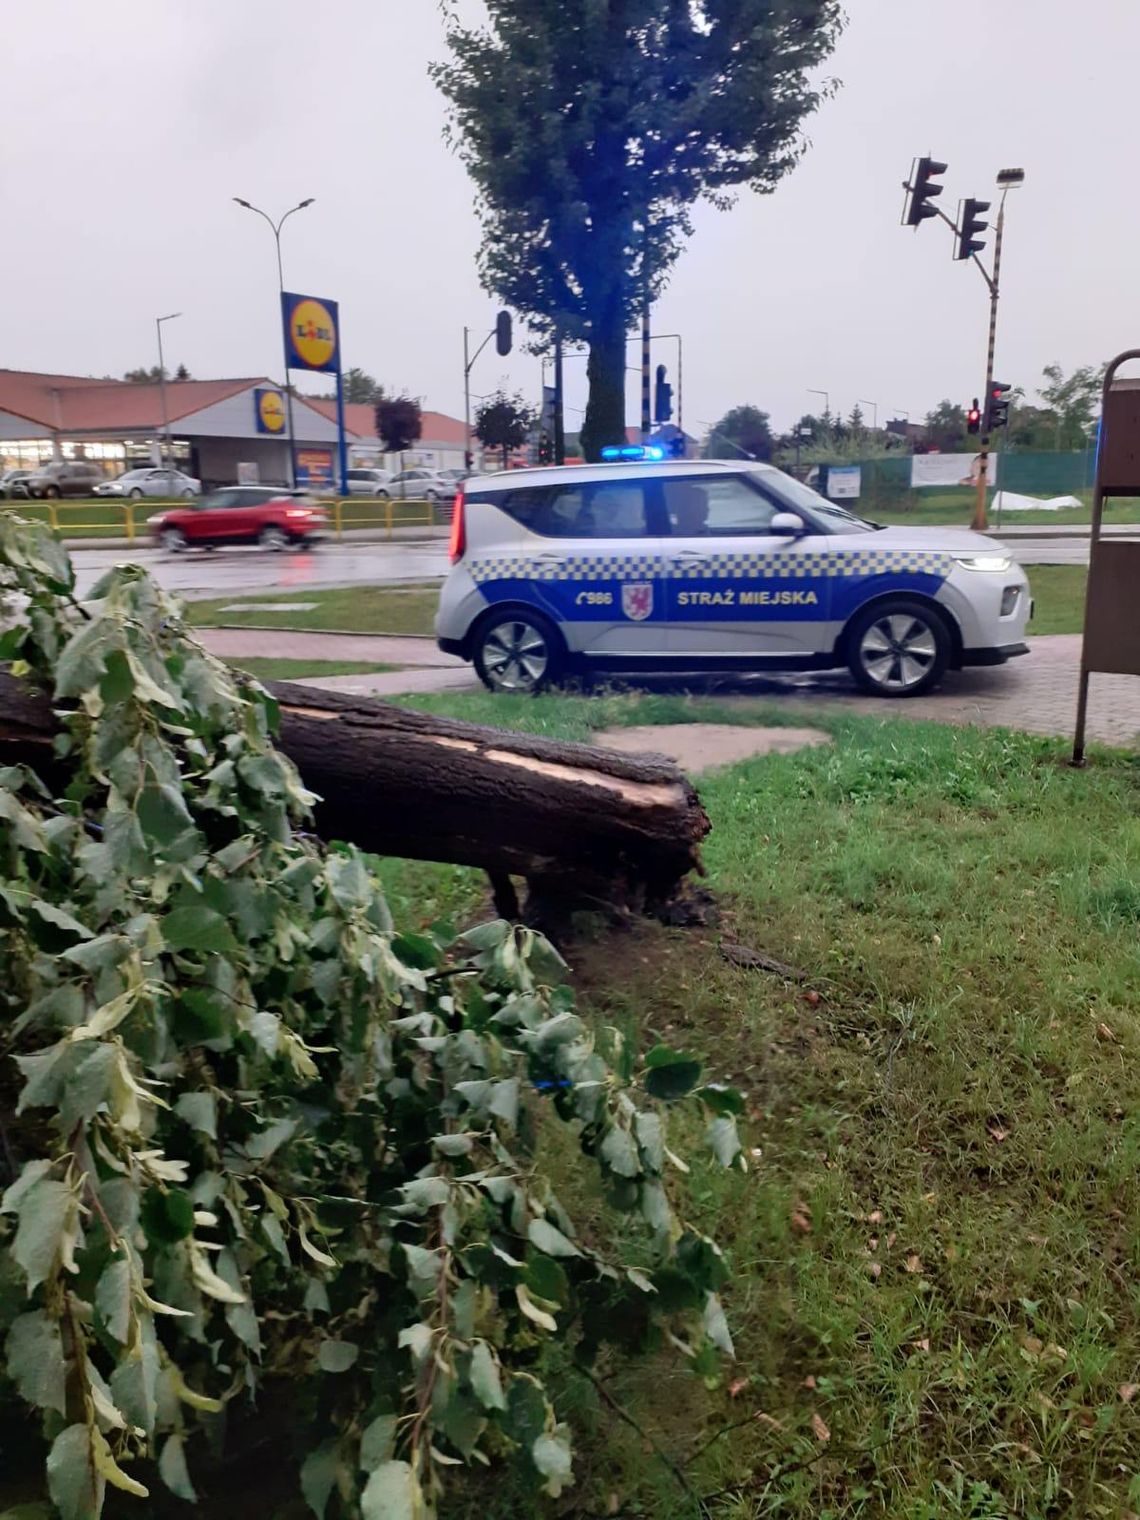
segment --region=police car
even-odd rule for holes
[[[492,691],[534,692],[572,672],[710,672],[847,668],[861,687],[885,697],[913,697],[936,686],[947,668],[1000,663],[1028,651],[1024,638],[1030,606],[1027,578],[1004,547],[967,530],[878,527],[848,512],[777,469],[763,464],[626,458],[598,465],[531,469],[468,479],[455,501],[449,571],[435,621],[439,647],[470,661]]]

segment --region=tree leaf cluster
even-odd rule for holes
[[[194,1504],[269,1386],[293,1390],[297,1489],[318,1517],[429,1516],[457,1464],[513,1460],[552,1498],[573,1482],[572,1438],[542,1374],[552,1342],[587,1364],[607,1344],[627,1353],[668,1343],[706,1379],[732,1347],[719,1295],[729,1270],[716,1245],[687,1223],[666,1119],[671,1104],[696,1104],[718,1162],[740,1168],[736,1094],[706,1082],[697,1059],[657,1046],[641,1066],[616,1034],[600,1037],[577,1016],[560,955],[534,931],[497,920],[468,931],[398,934],[368,863],[351,849],[323,849],[308,831],[309,794],[273,741],[276,705],[256,681],[227,669],[191,638],[178,607],[137,567],[113,569],[81,607],[67,555],[43,529],[0,521],[0,586],[22,602],[0,655],[52,694],[62,730],[40,773],[14,765],[0,771],[0,1119],[6,1175],[0,1200],[0,1417],[36,1414],[46,1493],[64,1520],[98,1518],[112,1489],[147,1504],[157,1485]],[[626,1222],[611,1250],[575,1221],[534,1159],[538,1134],[555,1125]]]

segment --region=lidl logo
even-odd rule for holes
[[[256,392],[257,417],[260,430],[272,434],[280,434],[285,430],[286,412],[281,394],[274,390],[263,389]]]
[[[338,324],[337,303],[304,296],[286,293],[283,298],[283,313],[291,367],[334,372],[338,365]]]

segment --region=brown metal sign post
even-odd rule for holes
[[[1126,361],[1140,359],[1140,348],[1120,353],[1107,367],[1103,392],[1092,514],[1089,566],[1073,758],[1073,765],[1084,765],[1087,709],[1090,671],[1140,675],[1140,539],[1128,541],[1105,540],[1101,535],[1104,500],[1110,496],[1140,496],[1140,379],[1116,380],[1117,372]]]

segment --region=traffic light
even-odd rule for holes
[[[503,310],[498,313],[496,321],[496,351],[501,356],[506,356],[510,354],[512,347],[512,321],[510,312]]]
[[[1010,402],[1008,394],[1012,388],[1010,384],[1004,384],[996,381],[991,384],[987,405],[985,430],[987,434],[997,428],[1007,426]]]
[[[538,447],[538,462],[543,465],[550,465],[553,461],[553,448],[550,436],[545,432],[541,432]]]
[[[658,364],[656,372],[656,377],[654,411],[654,421],[659,424],[670,421],[672,416],[673,407],[672,398],[672,387],[666,380],[667,367],[663,364]]]
[[[904,220],[906,225],[918,227],[924,220],[938,215],[938,209],[930,202],[944,191],[942,185],[933,183],[934,178],[947,172],[947,164],[926,156],[918,159],[914,170],[910,201],[907,206]]]
[[[669,439],[666,447],[668,456],[681,459],[686,458],[686,439],[684,433],[678,432]]]
[[[958,244],[954,256],[956,260],[965,260],[984,249],[984,239],[979,236],[989,225],[988,221],[981,219],[979,214],[989,210],[991,203],[972,198],[968,198],[961,203],[960,208]]]
[[[974,398],[973,403],[967,412],[967,432],[970,434],[978,434],[980,430],[981,416],[978,400],[978,398]]]

